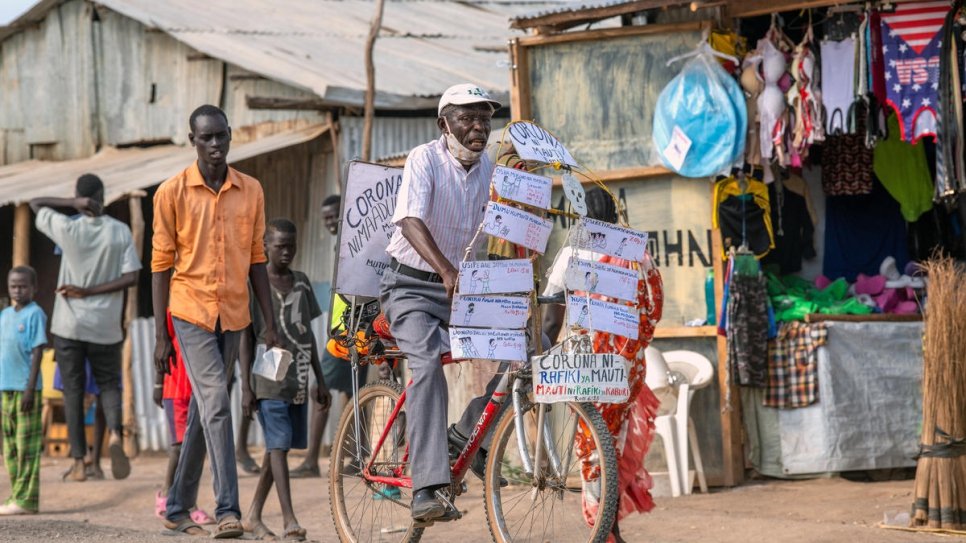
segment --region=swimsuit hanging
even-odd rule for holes
[[[900,120],[899,126],[901,139],[915,144],[922,136],[936,136],[936,105],[938,101],[941,31],[946,14],[949,10],[949,3],[944,1],[898,4],[894,12],[881,14],[881,26],[882,52],[885,63],[884,77],[888,104],[896,113]]]

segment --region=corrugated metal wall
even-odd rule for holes
[[[440,133],[434,117],[377,117],[373,125],[372,146],[372,161],[391,155],[408,152],[414,147],[439,137]],[[339,144],[343,164],[347,161],[361,157],[362,149],[363,117],[341,117],[340,122],[341,136]]]

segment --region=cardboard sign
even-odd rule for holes
[[[515,259],[513,260],[481,261],[467,261],[460,264],[458,291],[461,294],[483,294],[529,292],[534,289],[533,265],[528,259]]]
[[[335,291],[342,294],[374,297],[379,295],[380,277],[391,259],[385,250],[396,227],[391,222],[396,202],[396,196],[402,180],[402,169],[354,161],[349,163],[343,200],[339,239],[339,255]]]
[[[634,302],[637,300],[638,273],[634,270],[597,262],[571,258],[565,276],[565,284],[567,289],[602,295]]]
[[[639,313],[636,308],[620,304],[612,303],[583,296],[571,295],[568,300],[568,325],[610,333],[631,339],[637,339],[639,332]]]
[[[627,360],[617,354],[585,354],[563,353],[558,354],[535,357],[532,364],[533,378],[533,388],[536,402],[551,403],[573,401],[583,402],[618,403],[626,402],[629,397]]]
[[[633,261],[643,261],[648,237],[645,233],[595,219],[583,218],[583,234],[579,242],[581,247],[594,251]]]
[[[538,217],[530,213],[508,206],[494,202],[490,202],[487,207],[484,219],[483,231],[488,234],[502,238],[540,253],[544,253],[552,230],[552,221]]]
[[[450,324],[458,326],[525,329],[530,307],[530,298],[501,296],[478,296],[458,295],[453,298],[451,313]]]
[[[515,122],[508,127],[508,131],[518,155],[523,159],[547,164],[560,163],[574,167],[578,165],[567,149],[553,136],[541,127],[529,122]]]
[[[451,352],[453,359],[485,359],[503,361],[526,361],[526,339],[525,332],[521,330],[509,330],[465,328],[451,326],[449,332]]]
[[[513,168],[498,166],[494,169],[493,182],[497,192],[500,197],[543,209],[549,208],[551,202],[552,184],[552,179]]]

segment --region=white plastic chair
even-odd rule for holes
[[[661,402],[655,420],[655,433],[661,438],[664,448],[672,497],[677,497],[681,495],[681,484],[682,480],[678,463],[679,459],[678,444],[675,433],[674,415],[680,405],[679,398],[680,391],[669,383],[668,366],[662,353],[658,349],[648,346],[645,351],[646,370],[645,383]]]
[[[695,352],[682,350],[663,352],[663,357],[670,371],[681,375],[685,382],[679,385],[678,405],[674,421],[678,460],[677,464],[680,470],[682,491],[686,495],[691,495],[693,487],[693,476],[689,468],[688,455],[690,449],[694,462],[694,469],[701,492],[708,493],[708,488],[693,420],[690,414],[690,404],[695,392],[710,385],[714,374],[714,365],[704,356]]]

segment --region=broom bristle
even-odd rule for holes
[[[925,264],[928,280],[923,347],[923,418],[921,442],[927,450],[934,445],[942,446],[951,440],[966,438],[966,271],[949,257],[936,257]],[[926,454],[918,460],[916,476],[915,496],[911,526],[960,530],[966,527],[966,456],[937,457]],[[943,437],[938,431],[945,432],[949,437]]]

